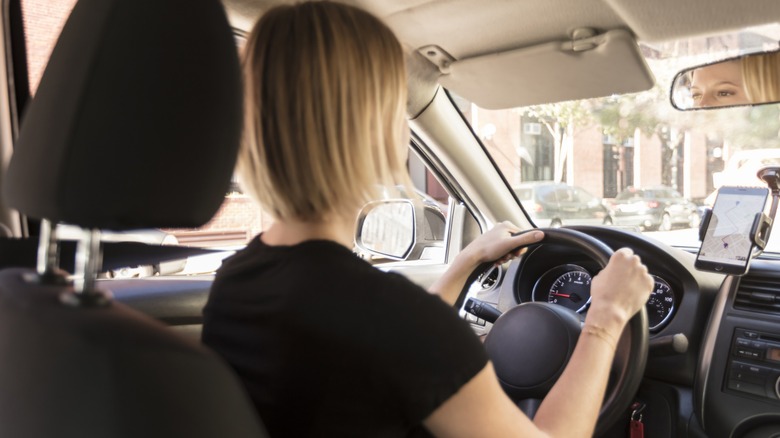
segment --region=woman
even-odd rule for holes
[[[690,88],[695,108],[719,107],[746,104],[750,102],[743,83],[742,66],[741,60],[737,59],[732,61],[717,63],[697,68],[691,72],[691,83]]]
[[[566,370],[531,422],[503,392],[479,340],[451,307],[470,272],[484,261],[511,259],[516,248],[541,240],[541,231],[513,236],[517,228],[507,223],[500,224],[465,248],[429,293],[399,275],[380,272],[351,253],[357,210],[374,195],[374,188],[408,182],[405,167],[408,133],[405,117],[406,85],[403,50],[392,32],[380,20],[354,7],[328,2],[310,2],[270,9],[257,24],[247,42],[244,65],[247,94],[245,138],[238,167],[244,188],[275,216],[276,222],[243,250],[225,262],[216,277],[205,312],[203,340],[227,359],[241,377],[271,436],[399,436],[431,433],[438,436],[533,435],[591,435],[603,395],[617,339],[626,323],[647,301],[653,282],[639,259],[628,250],[619,250],[592,283],[592,303],[581,338]]]
[[[764,103],[780,101],[780,52],[770,52],[759,54],[753,54],[743,57],[741,63],[745,86],[747,96],[752,103]]]

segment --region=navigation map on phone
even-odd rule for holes
[[[752,239],[751,232],[757,213],[762,212],[765,206],[767,193],[766,189],[736,189],[740,192],[733,190],[724,190],[719,193],[713,209],[712,214],[698,257],[698,261],[741,266],[746,266],[754,244]]]

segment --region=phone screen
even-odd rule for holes
[[[754,243],[752,239],[751,232],[757,213],[763,212],[768,194],[768,189],[764,188],[738,187],[724,187],[719,190],[705,234],[697,258],[695,266],[699,269],[738,275],[746,273]]]

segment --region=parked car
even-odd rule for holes
[[[630,187],[618,194],[611,204],[611,215],[615,225],[624,226],[636,226],[646,230],[653,230],[668,231],[677,226],[688,228],[695,228],[699,226],[700,220],[700,214],[696,205],[671,188],[663,186],[659,186],[643,189]]]
[[[514,191],[533,223],[540,227],[559,227],[565,225],[609,225],[614,222],[607,209],[603,204],[601,199],[592,195],[582,188],[562,183],[545,181],[520,184],[514,188]]]

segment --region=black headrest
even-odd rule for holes
[[[208,221],[222,202],[234,168],[242,120],[241,85],[236,46],[224,12],[219,0],[80,0],[76,5],[54,49],[34,99],[27,109],[2,192],[8,204],[31,217],[69,223],[91,228],[122,229],[153,227],[196,227]]]

